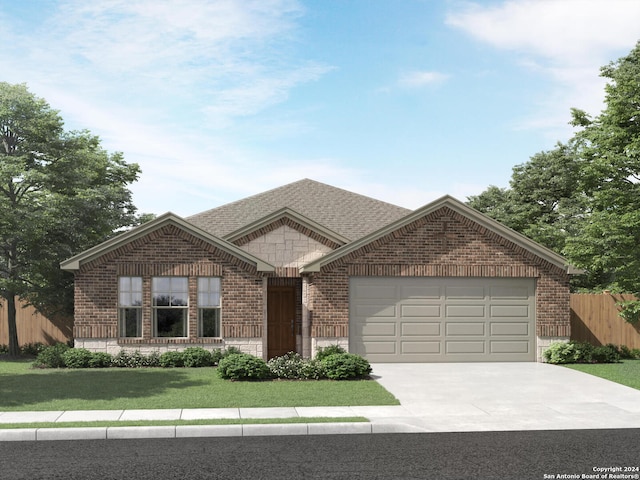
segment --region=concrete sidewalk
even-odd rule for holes
[[[0,429],[0,441],[70,440],[160,438],[279,435],[405,433],[424,431],[408,423],[385,421],[389,418],[410,418],[411,414],[401,406],[349,406],[343,407],[303,407],[180,409],[118,410],[0,412],[0,424],[46,422],[52,423],[102,421],[116,422],[121,421],[225,419],[265,419],[323,417],[345,418],[358,416],[368,418],[369,422],[299,423],[283,424],[187,425],[137,427],[127,426],[119,427],[35,428]]]

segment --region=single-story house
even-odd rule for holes
[[[63,262],[60,267],[75,274],[75,346],[116,353],[121,349],[162,352],[198,345],[209,349],[233,346],[266,359],[293,351],[309,357],[321,347],[336,343],[375,362],[539,361],[544,348],[554,341],[570,339],[569,278],[574,271],[564,258],[447,195],[414,211],[311,180],[305,179],[185,218],[168,213],[109,240]]]

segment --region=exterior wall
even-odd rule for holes
[[[118,354],[122,350],[131,351],[138,351],[145,355],[155,352],[163,353],[169,351],[181,351],[190,346],[187,344],[175,344],[171,343],[157,344],[124,344],[117,338],[76,338],[74,342],[74,347],[79,348],[85,348],[91,351],[98,352],[105,352],[114,355]],[[262,357],[263,353],[262,342],[262,338],[229,338],[217,343],[203,343],[198,346],[210,351],[232,347],[237,348],[243,352],[251,354],[255,356]]]
[[[345,256],[322,268],[321,272],[314,274],[310,281],[311,298],[309,307],[312,315],[311,337],[316,343],[328,338],[348,337],[349,303],[349,276],[417,276],[440,277],[496,277],[533,278],[537,279],[536,296],[536,333],[538,337],[552,337],[565,338],[570,336],[569,277],[565,272],[447,207],[444,207]]]
[[[102,339],[106,350],[112,348],[109,339],[116,339],[117,346],[132,349],[148,349],[152,350],[177,349],[191,345],[211,345],[224,346],[223,339],[197,338],[197,276],[220,276],[222,280],[221,315],[222,337],[226,339],[252,339],[261,338],[263,334],[263,301],[262,279],[253,267],[176,227],[166,226],[82,266],[75,276],[75,319],[74,336],[78,341],[90,345],[92,339]],[[152,338],[151,278],[155,276],[185,276],[189,278],[189,295],[188,338]],[[139,276],[143,277],[142,338],[118,338],[118,276]],[[254,347],[245,346],[257,351],[262,349],[261,345]]]
[[[543,337],[537,336],[537,362],[543,362],[544,360],[543,355],[544,351],[548,349],[551,344],[557,342],[561,342],[565,343],[570,341],[570,337],[566,336],[567,337]]]
[[[332,251],[332,248],[317,241],[287,225],[282,225],[276,229],[250,241],[239,247],[249,253],[262,259],[275,266],[280,267],[298,268]]]

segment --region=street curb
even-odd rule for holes
[[[98,427],[76,428],[50,428],[0,429],[0,442],[11,441],[47,441],[90,440],[147,439],[154,438],[186,438],[209,437],[244,437],[267,436],[316,435],[405,433],[416,433],[426,431],[412,425],[398,423],[345,422],[341,423],[268,424],[165,426],[135,427]]]

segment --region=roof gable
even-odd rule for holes
[[[293,212],[315,225],[314,231],[320,228],[345,240],[353,241],[371,233],[407,215],[410,210],[362,195],[308,179],[305,179],[188,217],[187,221],[203,230],[221,238],[227,238],[247,227],[260,222],[267,217],[283,210]]]
[[[173,225],[206,242],[240,259],[247,263],[255,266],[258,271],[270,272],[275,271],[275,267],[248,253],[227,241],[216,237],[192,225],[173,213],[169,212],[149,222],[143,224],[102,243],[62,262],[59,267],[64,270],[73,271],[79,270],[82,265],[106,254],[118,248],[168,225]]]
[[[234,243],[238,240],[252,233],[269,226],[278,221],[287,219],[309,230],[319,236],[339,245],[344,245],[350,241],[342,236],[309,219],[289,208],[283,208],[268,215],[237,230],[225,236],[224,239],[230,242]]]
[[[491,231],[552,264],[566,271],[570,274],[581,272],[568,264],[566,259],[547,248],[535,242],[521,234],[507,227],[450,196],[446,195],[434,201],[396,221],[368,235],[346,245],[319,259],[309,263],[301,268],[301,273],[319,272],[322,267],[343,257],[354,251],[379,239],[443,207],[447,207],[456,212],[470,219],[490,231]]]

